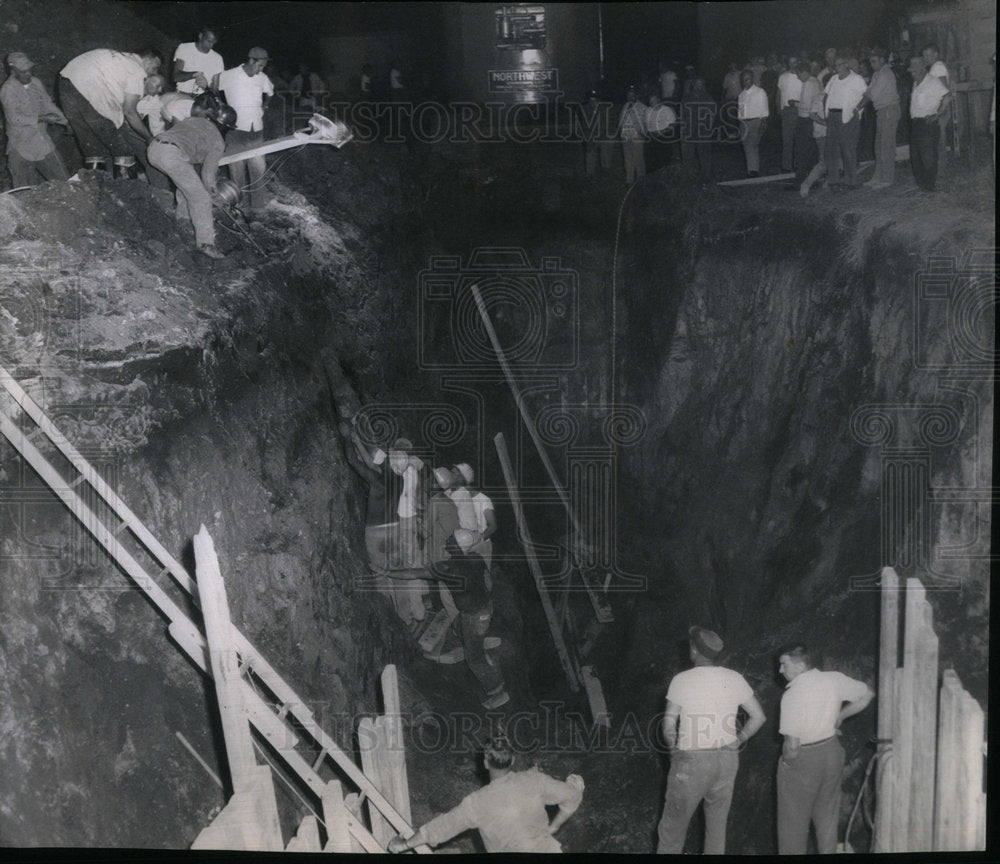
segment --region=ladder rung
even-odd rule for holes
[[[123,521],[115,528],[114,533],[117,537],[128,525],[128,521]]]
[[[285,703],[280,706],[277,712],[278,719],[283,719],[286,717],[292,706],[288,703]]]
[[[323,748],[320,752],[318,757],[311,767],[314,772],[318,772],[319,768],[323,763],[328,752],[326,748]]]
[[[81,473],[78,477],[69,484],[69,489],[74,489],[82,483],[86,481],[86,476]]]

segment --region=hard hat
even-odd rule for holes
[[[234,108],[228,105],[220,105],[217,110],[215,119],[218,124],[227,128],[235,128],[237,121],[237,114]]]

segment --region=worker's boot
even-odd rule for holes
[[[487,694],[486,698],[481,701],[481,705],[488,710],[492,710],[500,707],[508,702],[510,698],[502,684],[499,689]]]

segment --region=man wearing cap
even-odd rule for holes
[[[53,123],[69,127],[68,121],[60,109],[56,107],[41,81],[30,73],[34,63],[23,52],[12,52],[6,57],[10,76],[0,88],[0,98],[6,122],[8,167],[14,188],[35,185],[43,180],[67,180],[68,174],[48,134],[46,124]]]
[[[481,704],[492,711],[509,701],[499,663],[487,656],[484,641],[492,619],[493,607],[490,590],[486,581],[486,567],[483,558],[471,551],[475,541],[473,533],[459,527],[445,544],[449,556],[447,560],[434,563],[426,573],[429,577],[446,585],[459,612],[459,626],[465,662],[479,681],[484,693]]]
[[[715,664],[724,647],[720,637],[715,632],[692,626],[689,631],[691,669],[674,676],[668,688],[663,733],[671,758],[663,813],[658,828],[658,854],[678,854],[682,852],[690,819],[698,805],[704,800],[705,831],[704,854],[724,855],[726,827],[739,761],[738,750],[764,724],[764,713],[750,686],[738,672]],[[747,713],[747,720],[739,730],[737,720],[740,707]]]
[[[218,41],[217,28],[206,24],[202,26],[196,41],[178,45],[173,58],[173,76],[178,92],[196,96],[210,88],[218,75],[224,71],[224,60],[213,48]]]
[[[815,826],[818,853],[825,854],[835,853],[840,805],[841,779],[845,758],[844,750],[838,739],[840,726],[844,720],[864,710],[875,696],[869,685],[835,671],[822,671],[816,668],[816,654],[800,642],[781,651],[778,670],[789,681],[781,700],[779,733],[785,737],[777,772],[778,854],[806,855],[810,822]]]
[[[871,81],[857,109],[860,114],[867,102],[873,103],[876,114],[875,155],[875,170],[872,178],[863,185],[875,188],[884,188],[890,186],[894,181],[896,144],[896,131],[900,116],[900,105],[897,87],[896,77],[888,63],[888,53],[885,49],[877,47],[871,50],[870,63],[873,70]]]
[[[232,121],[232,108],[221,106],[214,122],[204,99],[200,97],[193,105],[191,111],[192,116],[177,123],[168,130],[160,132],[149,144],[147,155],[150,163],[169,177],[177,187],[177,215],[179,219],[190,219],[193,224],[197,246],[208,258],[218,259],[225,256],[216,248],[211,198],[217,192],[216,185],[218,162],[226,146],[219,130],[228,128]],[[201,164],[200,177],[193,167]]]
[[[134,164],[135,156],[146,165],[146,145],[152,136],[137,111],[138,102],[143,97],[145,78],[159,71],[162,58],[156,49],[147,47],[134,54],[107,49],[96,49],[77,56],[61,70],[58,86],[60,101],[85,159],[112,154],[116,164],[127,167]],[[151,184],[161,188],[169,188],[169,181],[161,173],[147,167],[147,175]]]
[[[267,99],[275,93],[272,83],[263,71],[268,61],[267,51],[260,47],[252,47],[248,53],[248,59],[244,64],[224,71],[218,76],[217,89],[225,95],[227,103],[237,111],[237,125],[226,137],[227,153],[252,148],[263,143],[263,114]],[[266,158],[262,155],[230,164],[230,176],[240,188],[249,191],[250,210],[263,209],[267,201],[263,179],[266,169]],[[247,183],[247,173],[249,173],[249,187]]]

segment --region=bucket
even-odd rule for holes
[[[118,179],[137,179],[137,169],[135,157],[129,156],[123,157],[115,157],[113,162],[114,166],[113,176]]]

